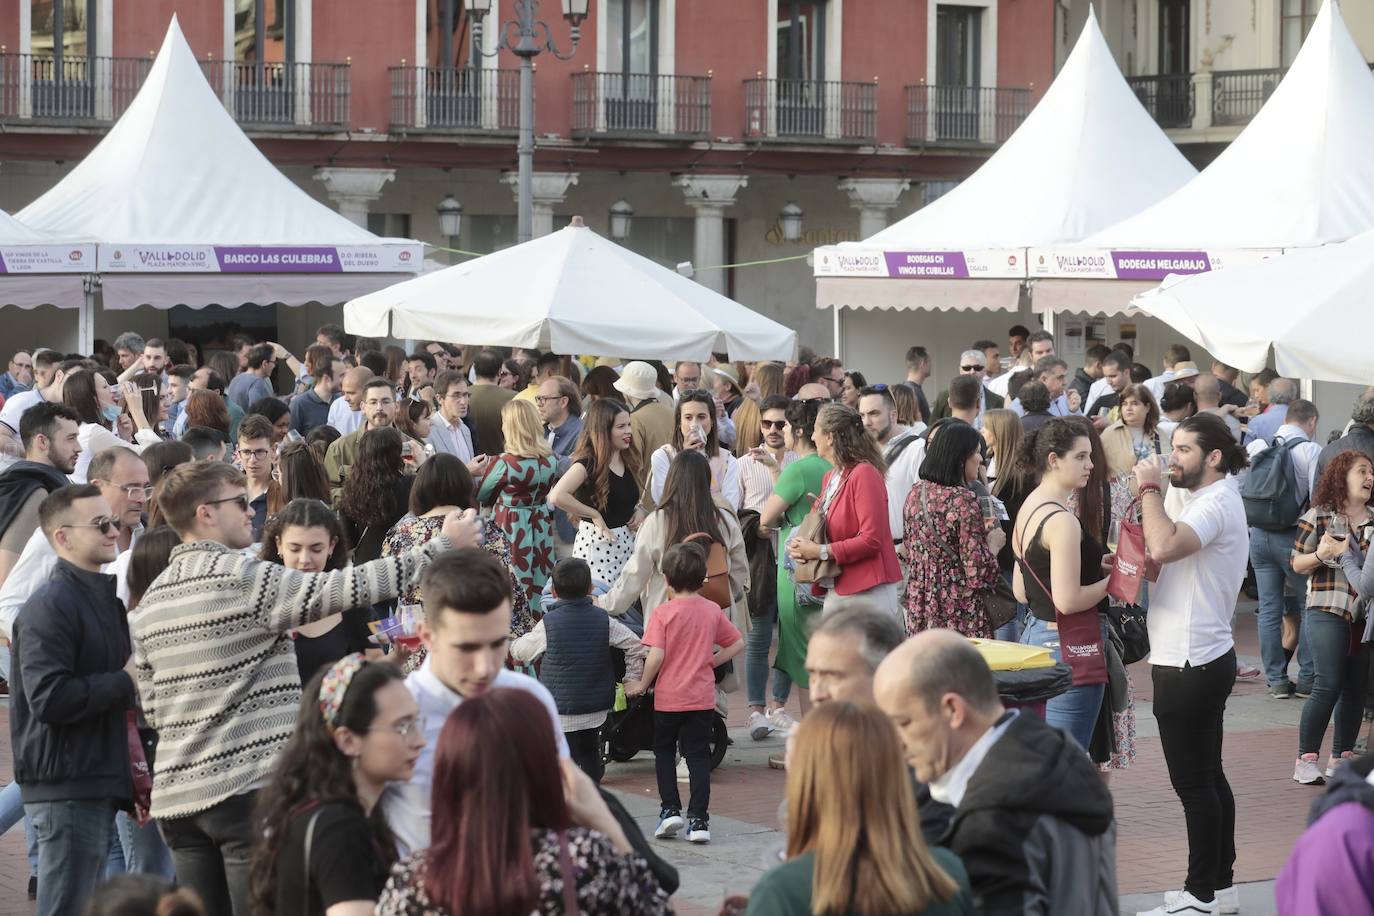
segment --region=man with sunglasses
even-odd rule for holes
[[[100,571],[118,552],[119,521],[95,485],[68,485],[50,493],[40,508],[40,524],[58,558],[50,579],[26,601],[14,625],[14,679],[10,721],[15,774],[38,844],[37,912],[45,916],[82,912],[99,879],[113,840],[115,811],[132,809],[134,800],[127,739],[126,712],[137,704],[130,639],[124,607],[116,595],[114,578]]]
[[[980,398],[975,426],[981,429],[981,417],[986,410],[1003,408],[1005,403],[1002,397],[986,387],[987,372],[989,367],[986,354],[977,348],[964,351],[961,355],[959,369],[961,375],[968,375],[976,377],[982,386],[979,394]],[[932,416],[932,422],[953,415],[949,403],[949,390],[944,390],[938,395]]]

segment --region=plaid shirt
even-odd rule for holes
[[[1325,611],[1349,618],[1353,616],[1359,598],[1343,570],[1324,563],[1308,576],[1307,608]],[[1314,554],[1334,514],[1328,509],[1312,507],[1299,519],[1293,554]],[[1368,555],[1374,532],[1374,516],[1352,534],[1358,535],[1357,544],[1362,555]]]

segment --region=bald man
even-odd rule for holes
[[[809,383],[802,386],[797,392],[796,399],[800,401],[806,401],[817,400],[825,402],[830,402],[832,398],[829,388],[825,385],[821,383]]]
[[[1081,746],[1036,715],[1002,708],[993,674],[977,649],[954,630],[920,632],[891,652],[879,665],[874,683],[875,699],[899,731],[908,761],[920,781],[929,783],[933,799],[955,806],[954,820],[942,843],[964,859],[980,914],[1094,914],[1116,912],[1115,829],[1111,795]]]
[[[332,401],[328,416],[328,424],[339,431],[341,435],[347,435],[361,428],[363,422],[362,403],[366,383],[373,378],[373,372],[364,366],[347,370],[342,376],[341,395]]]

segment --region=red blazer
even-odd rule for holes
[[[841,595],[852,595],[883,584],[900,582],[902,576],[891,533],[887,505],[888,495],[883,475],[869,463],[861,463],[847,472],[847,477],[827,512],[826,522],[831,556],[840,564],[841,572],[835,582],[835,591]],[[825,493],[833,476],[841,471],[836,469],[826,473],[820,493]]]

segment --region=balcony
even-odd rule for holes
[[[768,139],[856,144],[873,144],[876,139],[877,104],[877,84],[873,83],[760,78],[745,80],[745,116],[744,137],[751,139]]]
[[[519,71],[515,69],[484,68],[480,69],[401,66],[389,68],[391,80],[391,124],[393,129],[462,133],[516,132],[519,126]]]
[[[601,72],[573,73],[573,136],[581,138],[596,136],[697,139],[709,138],[711,123],[711,82],[709,76],[690,76]]]
[[[349,122],[350,68],[348,64],[255,61],[211,61],[200,62],[204,75],[227,109],[241,125],[252,127],[275,129],[346,129]]]
[[[1212,74],[1212,124],[1217,125],[1246,125],[1268,99],[1278,84],[1285,71],[1278,68],[1249,70],[1217,71]]]
[[[150,58],[64,57],[59,62],[49,55],[0,53],[0,120],[16,120],[77,125],[84,124],[106,124],[118,118],[132,101],[153,63]]]
[[[1195,110],[1195,96],[1192,77],[1186,74],[1161,75],[1128,77],[1127,82],[1151,117],[1163,128],[1186,128],[1192,126]]]
[[[906,138],[909,145],[945,142],[987,145],[1002,144],[1027,117],[1031,108],[1030,89],[1013,88],[951,86],[945,85],[914,85],[905,87],[907,118]]]

